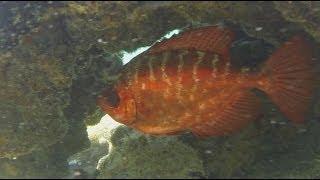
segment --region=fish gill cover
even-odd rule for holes
[[[277,47],[298,32],[304,32],[308,38],[315,43],[314,48],[319,49],[319,2],[306,1],[302,2],[177,2],[57,2],[53,1],[33,2],[16,2],[2,1],[0,5],[0,52],[0,109],[1,114],[0,147],[0,178],[27,178],[74,177],[83,171],[68,171],[67,162],[69,156],[88,148],[90,144],[86,130],[86,124],[96,124],[104,114],[96,105],[96,97],[107,84],[112,84],[122,66],[121,55],[123,51],[131,52],[140,47],[150,46],[165,34],[175,29],[181,29],[188,26],[211,25],[227,20],[237,25],[251,37],[255,39],[240,42],[234,52],[250,52],[252,46],[258,39],[270,48]],[[115,151],[99,166],[100,176],[94,171],[89,171],[90,176],[99,178],[132,177],[174,177],[203,178],[218,177],[235,177],[312,178],[319,177],[320,168],[319,159],[320,147],[319,138],[319,120],[320,106],[316,98],[313,112],[306,123],[300,126],[295,126],[287,122],[272,103],[265,99],[264,109],[269,110],[261,120],[235,136],[199,140],[188,134],[163,140],[139,134],[125,127],[117,128],[111,134]],[[169,163],[170,156],[176,156],[175,161],[170,161],[172,167],[158,166],[154,169],[144,168]],[[125,153],[134,165],[127,166],[126,161],[121,159]],[[247,53],[243,53],[238,57],[247,57]],[[234,60],[246,65],[251,63]],[[105,153],[105,148],[98,152]]]

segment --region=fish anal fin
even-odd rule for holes
[[[244,90],[246,91],[237,92],[232,95],[227,99],[225,104],[215,113],[214,117],[210,117],[206,115],[211,113],[204,114],[202,117],[208,119],[200,124],[196,125],[192,128],[192,133],[199,137],[216,136],[222,136],[231,134],[240,130],[252,121],[257,119],[261,114],[260,107],[261,109],[261,104],[259,98],[252,92],[248,90]]]

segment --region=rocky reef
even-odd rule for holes
[[[30,178],[68,177],[68,158],[80,152],[90,153],[97,152],[93,162],[87,164],[89,168],[81,167],[91,175],[98,156],[106,156],[101,161],[99,178],[168,177],[189,178],[226,177],[291,177],[312,178],[319,177],[320,167],[319,160],[320,156],[319,128],[320,105],[316,98],[314,110],[306,124],[297,127],[288,122],[270,102],[266,102],[266,114],[262,119],[234,136],[220,138],[198,139],[189,134],[172,137],[149,137],[123,127],[116,128],[114,132],[109,132],[109,140],[115,147],[108,153],[106,146],[101,146],[91,142],[91,152],[86,126],[98,123],[103,114],[96,105],[96,98],[103,88],[110,86],[116,79],[122,64],[121,59],[123,51],[130,52],[140,47],[148,46],[172,30],[226,22],[230,22],[254,38],[262,39],[276,48],[293,34],[302,33],[315,43],[315,48],[319,48],[320,2],[263,2],[164,2],[65,2],[46,1],[42,2],[20,2],[2,1],[0,5],[0,113],[0,178]]]
[[[313,36],[316,41],[319,42],[320,34],[319,35],[320,23],[319,25],[320,19],[320,2],[309,1],[305,1],[303,2],[275,2],[275,8],[281,13],[284,18],[290,22],[293,22],[301,27],[312,36]]]
[[[193,176],[203,176],[204,174],[202,162],[197,153],[193,148],[179,141],[173,137],[154,137],[146,136],[126,127],[121,126],[112,132],[110,142],[112,145],[112,149],[106,157],[102,158],[102,162],[100,165],[100,174],[98,178],[106,179],[111,178],[189,178]]]

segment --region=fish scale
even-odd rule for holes
[[[115,106],[109,102],[107,89],[97,101],[101,108],[116,120],[145,133],[163,135],[171,135],[186,131],[190,131],[201,137],[226,135],[240,130],[248,124],[259,117],[262,112],[260,99],[251,91],[256,88],[265,92],[287,117],[296,123],[303,122],[307,113],[318,81],[312,60],[312,49],[308,42],[301,36],[295,36],[271,55],[262,68],[261,72],[252,72],[248,70],[239,69],[230,63],[229,51],[234,38],[234,32],[230,29],[217,26],[210,26],[187,31],[179,35],[156,44],[146,51],[136,57],[124,67],[119,80],[115,85],[113,91],[119,96],[120,102]]]
[[[190,111],[200,115],[207,111],[207,108],[199,109],[199,104],[210,97],[218,96],[220,92],[224,92],[222,87],[217,85],[216,81],[222,76],[225,78],[226,74],[229,70],[229,66],[222,64],[218,55],[213,53],[194,50],[171,50],[153,54],[141,56],[141,60],[137,60],[130,66],[135,66],[143,63],[145,68],[140,69],[136,68],[135,72],[138,76],[139,81],[135,84],[132,84],[132,87],[137,87],[135,91],[136,105],[141,111],[138,110],[138,115],[142,119],[149,119],[155,122],[152,116],[160,117],[165,115],[166,120],[162,121],[164,125],[168,125],[168,122],[171,122],[171,126],[175,122],[185,123],[185,121],[179,120],[181,117],[180,112]],[[214,56],[217,60],[215,69],[207,65]],[[213,104],[205,102],[205,106],[214,109],[218,109],[219,103]],[[220,66],[220,74],[216,78],[212,78],[212,73]],[[227,82],[222,80],[223,86],[234,86],[234,81]],[[170,82],[178,82],[181,78],[181,88],[185,90],[182,92],[178,92],[179,88],[179,85]],[[129,72],[123,77],[131,78],[131,72]],[[182,62],[186,62],[182,66],[180,75],[178,72]],[[153,73],[155,80],[150,82],[150,77]],[[156,108],[158,109],[158,113],[150,113]],[[187,121],[193,122],[190,119],[195,117],[191,115]],[[202,89],[209,89],[211,90],[204,93]],[[142,83],[146,86],[142,89],[140,88]],[[216,114],[215,110],[211,110],[212,114]],[[201,65],[201,71],[197,70]],[[144,104],[152,104],[147,107]],[[149,61],[153,62],[151,67]],[[150,91],[155,91],[151,95]],[[148,113],[153,114],[148,117]],[[154,83],[157,85],[155,89]],[[171,108],[167,108],[169,104]]]

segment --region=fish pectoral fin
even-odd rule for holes
[[[259,99],[253,92],[249,91],[241,91],[235,93],[227,99],[225,104],[219,112],[218,110],[216,116],[213,120],[209,118],[201,124],[194,127],[191,130],[193,134],[199,137],[214,136],[219,136],[228,135],[241,129],[247,125],[250,122],[258,118],[261,113],[261,104]],[[207,115],[203,115],[204,119]]]

